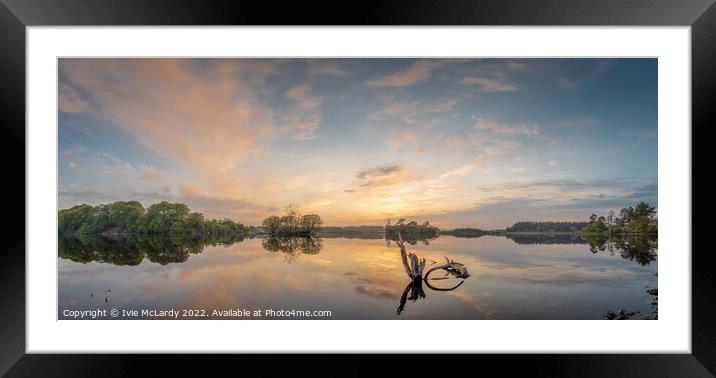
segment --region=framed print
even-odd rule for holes
[[[53,375],[50,365],[97,365],[96,353],[514,353],[554,375],[567,368],[588,375],[598,366],[620,375],[688,374],[709,376],[714,369],[711,279],[713,260],[696,229],[709,223],[692,219],[693,190],[707,187],[693,168],[704,165],[713,78],[715,10],[710,2],[596,6],[582,2],[544,5],[505,1],[488,8],[458,1],[449,12],[435,4],[387,5],[324,18],[303,8],[301,23],[257,5],[176,6],[168,10],[158,6],[6,1],[2,7],[7,155],[10,163],[25,155],[24,169],[11,170],[25,185],[8,185],[8,214],[20,214],[19,196],[25,198],[23,231],[11,232],[4,272],[3,369],[11,375]],[[133,374],[132,365],[117,360],[126,374]],[[696,213],[705,213],[709,202],[701,200]],[[537,359],[523,353],[558,354]]]

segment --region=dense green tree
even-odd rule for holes
[[[104,206],[108,211],[108,222],[114,227],[118,233],[125,232],[137,232],[136,228],[141,217],[145,211],[142,205],[137,201],[118,201]]]
[[[589,223],[586,227],[582,229],[582,232],[591,233],[603,233],[608,232],[609,229],[602,217],[599,218],[598,218],[594,221]]]
[[[224,235],[248,235],[248,228],[241,224],[228,219],[216,220],[214,219],[204,224],[205,232],[209,235],[213,235],[217,236]]]
[[[274,215],[266,218],[263,220],[262,225],[264,231],[270,235],[276,234],[279,229],[281,226],[281,222],[280,217]]]
[[[190,211],[187,205],[179,203],[171,203],[164,201],[150,206],[140,220],[140,224],[139,231],[143,233],[162,233],[179,232],[183,226],[183,222],[187,219]]]
[[[301,229],[308,232],[312,233],[320,231],[323,222],[320,216],[316,214],[308,214],[301,217],[300,224]]]
[[[195,212],[191,212],[184,223],[184,233],[189,233],[198,234],[202,235],[205,234],[206,228],[206,221],[202,213]]]
[[[640,202],[635,205],[631,213],[631,220],[626,226],[626,230],[631,233],[646,234],[651,232],[649,231],[656,231],[655,227],[656,217],[656,208],[645,202]],[[653,229],[650,227],[654,225]]]
[[[140,203],[136,201],[130,201],[126,202],[121,201],[105,205],[91,206],[85,204],[62,210],[58,214],[58,232],[64,234],[122,233],[135,232],[139,219],[144,214],[144,209]]]
[[[96,212],[96,209],[89,205],[83,204],[72,207],[72,208],[60,210],[58,214],[58,229],[60,233],[65,233],[70,234],[79,232],[79,229],[85,224],[89,223]]]

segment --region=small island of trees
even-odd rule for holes
[[[393,226],[389,219],[385,227],[385,238],[388,240],[398,240],[398,233],[399,231],[403,239],[407,241],[416,240],[427,240],[437,238],[440,234],[440,229],[432,225],[431,225],[429,221],[425,221],[424,223],[420,224],[415,221],[411,221],[405,224],[405,219],[399,219]]]
[[[617,215],[614,211],[610,211],[606,217],[592,214],[586,227],[581,230],[583,234],[625,235],[654,235],[658,234],[658,227],[657,212],[654,206],[642,201],[631,207],[622,208]]]
[[[263,230],[271,237],[288,237],[292,236],[301,237],[306,237],[314,235],[321,230],[321,226],[324,222],[319,215],[313,214],[301,215],[298,209],[292,205],[288,205],[284,211],[284,215],[280,216],[275,215],[265,218],[262,223]]]

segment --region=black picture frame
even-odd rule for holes
[[[524,370],[542,375],[657,376],[712,376],[716,370],[716,326],[714,284],[715,254],[704,244],[709,223],[706,217],[714,206],[704,196],[711,186],[707,177],[710,152],[704,147],[712,141],[716,86],[716,7],[713,0],[684,1],[672,0],[572,1],[562,0],[432,1],[394,1],[350,3],[334,2],[328,4],[295,2],[278,5],[271,2],[168,1],[156,0],[117,1],[79,0],[0,0],[0,111],[4,161],[7,173],[2,185],[6,222],[0,269],[0,373],[12,376],[75,376],[131,375],[147,373],[141,365],[153,356],[63,355],[25,354],[25,211],[26,207],[25,166],[19,162],[25,155],[25,56],[27,26],[84,25],[522,25],[691,26],[692,100],[692,201],[700,200],[692,213],[692,354],[624,355],[561,355],[471,356],[464,364],[466,369],[484,369],[484,364],[499,368],[501,373]],[[189,367],[183,356],[168,356],[161,375],[194,370],[206,372],[206,366],[215,366],[217,359],[211,356],[193,356]],[[373,365],[357,364],[348,356],[336,356],[339,364],[352,367],[346,373],[370,372]],[[278,369],[295,367],[294,363],[278,364],[270,362],[271,356],[251,356],[252,365],[270,365],[272,374]],[[398,360],[395,356],[380,356],[390,365]],[[432,368],[441,369],[441,357]]]

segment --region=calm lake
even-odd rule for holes
[[[462,238],[443,236],[425,243],[407,244],[409,251],[427,259],[426,269],[445,262],[444,256],[466,265],[471,276],[463,280],[444,275],[440,270],[433,272],[427,285],[413,289],[402,265],[398,246],[379,237],[371,238],[324,237],[320,238],[271,239],[255,238],[212,245],[201,241],[185,242],[163,238],[113,240],[97,237],[78,239],[60,237],[58,265],[59,293],[59,319],[70,319],[70,311],[100,309],[120,309],[117,319],[125,318],[120,310],[193,310],[178,317],[237,319],[259,317],[227,316],[213,316],[213,310],[262,310],[262,319],[603,319],[608,311],[624,309],[637,313],[636,318],[653,314],[652,297],[645,290],[658,287],[656,240],[587,241],[571,236],[522,235],[513,237],[489,236]],[[310,311],[330,311],[330,316],[292,316],[291,310]],[[160,318],[174,315],[159,313],[143,315],[128,318]],[[273,316],[265,315],[267,308],[276,311]]]

